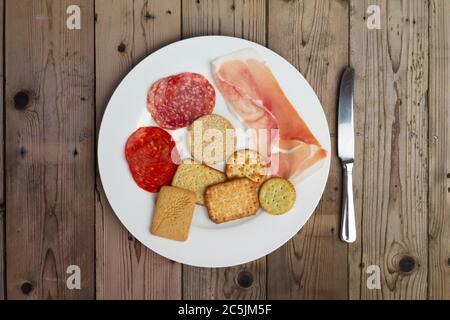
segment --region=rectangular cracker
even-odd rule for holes
[[[196,163],[195,161],[190,160],[188,161],[184,161],[179,167],[172,181],[172,186],[181,188],[192,191],[196,193],[196,203],[200,205],[205,205],[204,193],[208,187],[220,183],[225,182],[227,178],[225,174],[219,171],[204,165]]]
[[[247,178],[242,178],[209,187],[206,191],[205,196],[206,204],[209,214],[211,220],[218,224],[235,220],[256,215],[259,208],[259,201],[256,189],[257,185]]]
[[[177,241],[187,241],[189,234],[195,209],[196,196],[194,192],[174,187],[165,186],[161,190],[156,204],[151,227],[151,232],[153,235]]]

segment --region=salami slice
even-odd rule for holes
[[[138,130],[130,136],[126,144],[125,153],[126,159],[133,177],[138,186],[147,191],[154,193],[159,192],[162,186],[169,185],[176,171],[179,158],[175,143],[169,133],[160,128],[154,127],[146,127]]]
[[[147,101],[148,105],[148,109],[155,121],[164,129],[173,130],[189,126],[196,120],[202,116],[212,113],[214,109],[216,100],[216,95],[215,90],[211,84],[204,76],[194,73],[183,73],[162,79],[155,83],[149,91]]]

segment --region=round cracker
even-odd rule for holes
[[[291,210],[295,203],[296,199],[296,192],[295,188],[292,183],[287,180],[280,178],[272,178],[267,181],[264,184],[260,189],[259,194],[259,198],[261,207],[267,212],[274,215],[281,215],[286,213]]]
[[[269,164],[265,161],[264,157],[255,151],[246,149],[247,150],[243,150],[235,152],[229,159],[226,166],[226,174],[229,179],[240,178],[247,178],[253,181],[259,186],[264,182],[268,174]]]
[[[237,141],[235,128],[227,119],[218,115],[214,114],[204,116],[198,119],[189,127],[188,138],[188,146],[193,158],[200,162],[210,165],[214,165],[223,162],[233,153],[236,148]]]

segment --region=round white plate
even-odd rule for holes
[[[256,217],[219,225],[210,222],[205,207],[197,206],[188,242],[182,243],[160,238],[149,234],[153,210],[157,196],[146,192],[138,187],[132,178],[124,154],[125,145],[129,136],[140,127],[156,125],[146,108],[146,96],[151,85],[160,78],[183,72],[195,72],[203,74],[214,84],[211,74],[210,62],[219,57],[244,48],[255,48],[273,72],[287,96],[325,149],[330,152],[330,137],[328,125],[320,102],[310,85],[298,71],[282,57],[267,48],[242,39],[219,36],[209,36],[190,39],[174,43],[150,55],[132,70],[119,85],[108,104],[100,129],[98,151],[99,171],[106,195],[118,218],[133,236],[150,249],[171,260],[189,265],[203,267],[225,267],[238,265],[258,259],[272,252],[290,240],[302,227],[313,213],[322,195],[328,178],[330,163],[330,155],[320,170],[296,186],[298,198],[294,208],[288,214],[281,216],[273,216],[260,211]],[[245,129],[242,123],[231,113],[217,88],[217,103],[214,113],[225,116],[238,128]],[[180,149],[184,148],[186,129],[170,132],[177,142]]]

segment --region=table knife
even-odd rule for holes
[[[345,70],[341,80],[340,91],[338,117],[338,154],[343,166],[343,185],[341,235],[341,240],[347,243],[352,243],[356,241],[356,227],[354,206],[353,199],[353,191],[352,174],[355,155],[354,120],[353,102],[354,92],[354,82],[355,74],[354,69],[349,67]]]

